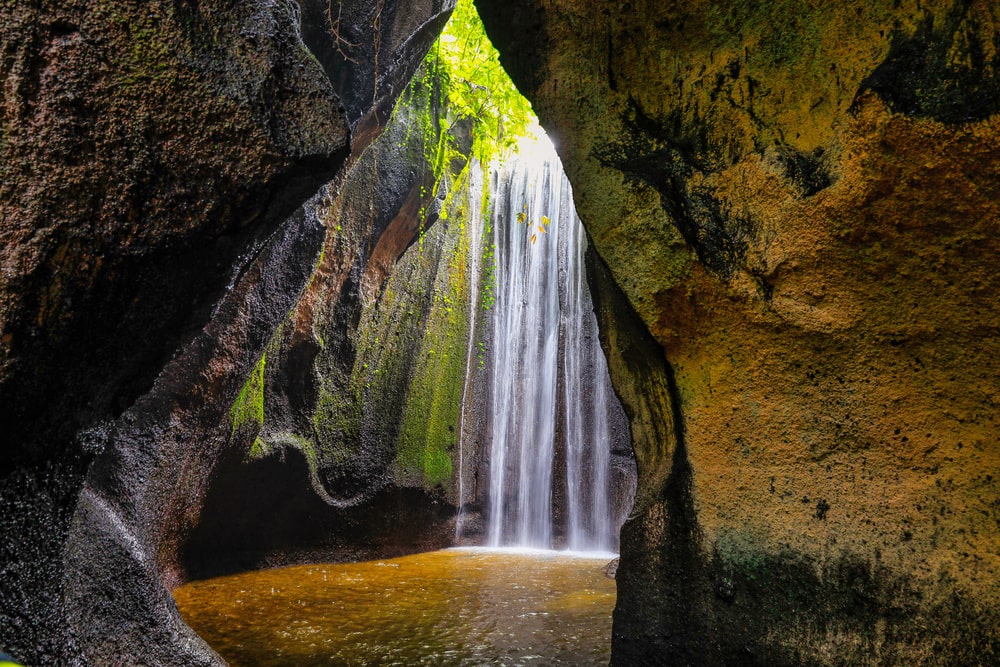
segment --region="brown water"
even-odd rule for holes
[[[387,560],[348,564],[328,564],[267,570],[190,583],[173,591],[183,619],[234,666],[381,665],[607,665],[610,657],[611,616],[616,594],[614,581],[604,576],[603,569],[610,557],[580,558],[554,552],[523,553],[473,549],[452,549]]]

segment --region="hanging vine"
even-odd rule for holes
[[[352,42],[343,37],[341,28],[343,4],[342,0],[338,0],[338,4],[336,20],[333,16],[333,0],[329,1],[326,14],[330,31],[330,33],[333,38],[335,47],[337,51],[345,60],[358,65],[358,60],[347,53],[344,49],[345,45],[347,49],[356,49],[360,44]]]

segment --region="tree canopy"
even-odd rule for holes
[[[515,150],[518,138],[531,134],[531,127],[538,124],[529,102],[521,95],[500,63],[499,54],[490,42],[472,0],[458,0],[456,8],[438,40],[428,55],[428,67],[438,75],[453,119],[471,118],[473,122],[473,154],[484,164],[508,151]]]

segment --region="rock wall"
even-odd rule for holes
[[[447,111],[435,73],[424,67],[412,83],[382,134],[349,169],[341,182],[326,188],[315,204],[315,212],[329,230],[318,266],[296,307],[289,313],[258,364],[259,380],[232,414],[233,434],[247,444],[219,467],[197,528],[183,552],[187,575],[196,578],[281,564],[388,557],[449,546],[454,538],[456,430],[464,374],[466,277],[469,146],[451,164],[436,169],[439,145],[460,143],[461,131],[441,137]]]
[[[447,1],[338,3],[336,18],[326,2],[100,2],[6,3],[0,9],[4,83],[0,168],[0,235],[0,403],[5,426],[0,511],[4,540],[0,586],[0,644],[15,657],[30,664],[210,664],[219,659],[179,621],[166,589],[185,577],[177,550],[196,520],[216,464],[234,447],[231,406],[238,403],[269,339],[301,292],[323,247],[325,231],[312,206],[298,207],[373,139],[454,5]]]
[[[557,143],[597,255],[594,269],[613,377],[631,418],[640,478],[636,508],[624,529],[613,645],[614,664],[991,664],[1000,653],[994,630],[1000,622],[1000,500],[997,404],[1000,388],[997,253],[1000,121],[1000,12],[984,0],[831,3],[494,1],[476,2],[508,69]]]

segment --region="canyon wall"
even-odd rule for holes
[[[16,658],[31,664],[211,664],[219,658],[180,622],[166,589],[186,577],[177,552],[196,523],[217,464],[243,442],[233,434],[234,410],[273,334],[306,287],[327,233],[314,205],[300,206],[375,138],[454,5],[446,0],[337,4],[335,17],[326,2],[100,2],[5,3],[0,10],[4,78],[0,207],[3,211],[0,292],[0,400],[4,425],[0,520],[5,537],[0,558],[0,644]]]
[[[303,294],[271,340],[231,417],[234,436],[244,442],[217,470],[204,509],[183,557],[188,575],[196,578],[289,563],[375,559],[450,546],[455,535],[457,444],[456,436],[465,368],[467,293],[469,147],[466,134],[449,122],[438,75],[426,64],[406,91],[382,134],[346,172],[342,182],[323,191],[314,208],[328,230],[319,264]],[[444,144],[454,159],[445,165],[436,159]]]
[[[998,229],[1000,192],[1000,10],[988,0],[864,0],[848,4],[739,1],[479,0],[478,4],[508,68],[558,145],[592,242],[591,277],[613,380],[630,419],[640,477],[636,505],[624,530],[612,655],[615,664],[992,664],[999,654],[1000,570]],[[393,380],[368,376],[379,343],[356,337],[364,317],[395,325],[406,368],[422,364],[462,321],[442,298],[412,323],[384,284],[393,262],[444,207],[419,155],[399,161],[372,144],[451,8],[451,2],[189,2],[45,1],[0,6],[3,90],[0,130],[0,457],[0,647],[28,664],[216,664],[219,658],[180,622],[167,589],[195,574],[302,559],[443,540],[455,498],[445,471],[456,413],[449,382],[434,383],[413,406],[411,457],[396,458],[383,422],[339,400],[374,396]],[[340,543],[245,520],[255,509],[281,503],[274,515],[345,529]],[[454,247],[435,241],[399,274],[428,276],[449,263]],[[361,506],[387,511],[384,525],[351,512]],[[455,378],[453,355],[429,375]],[[388,137],[416,151],[400,125]],[[414,534],[398,535],[401,507]],[[247,549],[262,534],[274,542]]]
[[[612,652],[615,665],[992,664],[1000,652],[994,631],[1000,622],[1000,498],[997,405],[1000,400],[998,242],[1000,115],[1000,10],[984,0],[829,3],[477,0],[477,5],[504,63],[554,139],[573,185],[578,209],[593,242],[593,275],[612,375],[631,419],[639,472],[637,504],[624,530]]]

